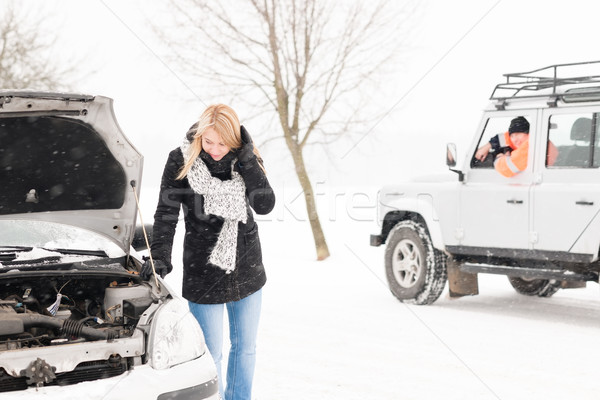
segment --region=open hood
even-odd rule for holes
[[[141,182],[143,158],[125,136],[117,123],[110,98],[73,94],[0,90],[0,205],[0,219],[45,221],[61,223],[93,231],[111,239],[128,254],[134,230],[137,209],[133,190],[139,191]],[[135,182],[135,190],[130,183]]]

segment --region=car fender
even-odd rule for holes
[[[393,225],[402,220],[415,217],[425,224],[431,238],[433,246],[438,250],[445,251],[445,247],[438,216],[433,205],[433,195],[426,193],[422,193],[415,196],[407,197],[400,195],[395,195],[392,193],[387,193],[380,201],[381,208],[380,213],[382,222],[391,213],[398,214],[398,218],[392,217],[396,220]]]

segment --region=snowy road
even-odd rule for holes
[[[432,306],[407,306],[397,301],[388,290],[383,273],[383,248],[369,248],[368,241],[369,230],[364,223],[347,224],[338,222],[328,230],[333,257],[321,264],[313,261],[310,235],[303,235],[308,228],[302,225],[268,223],[261,226],[270,280],[265,290],[255,394],[257,400],[286,399],[529,399],[597,399],[600,394],[600,382],[597,371],[600,358],[600,292],[596,283],[589,283],[586,289],[561,290],[550,299],[521,296],[514,291],[504,276],[480,275],[480,296],[449,300],[447,292]],[[278,246],[271,245],[279,237],[289,237]]]

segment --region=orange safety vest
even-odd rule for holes
[[[503,135],[497,134],[500,146],[501,147],[510,147],[512,151],[513,150],[516,150],[516,146],[512,143],[510,136],[510,134],[507,130]]]
[[[501,174],[506,177],[511,177],[520,172],[524,171],[527,166],[528,151],[529,145],[529,141],[528,139],[520,145],[517,149],[512,151],[511,154],[506,156],[497,158],[494,163],[495,169]],[[514,146],[511,141],[511,148]]]

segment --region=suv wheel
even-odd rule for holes
[[[519,277],[512,277],[508,277],[510,283],[517,292],[523,295],[545,297],[550,297],[558,291],[560,287],[560,281],[541,279],[530,279]]]
[[[439,298],[444,288],[447,279],[446,262],[446,256],[434,248],[429,235],[422,224],[409,220],[398,222],[388,235],[385,256],[386,275],[391,292],[401,301],[406,303],[422,305],[430,304]]]

